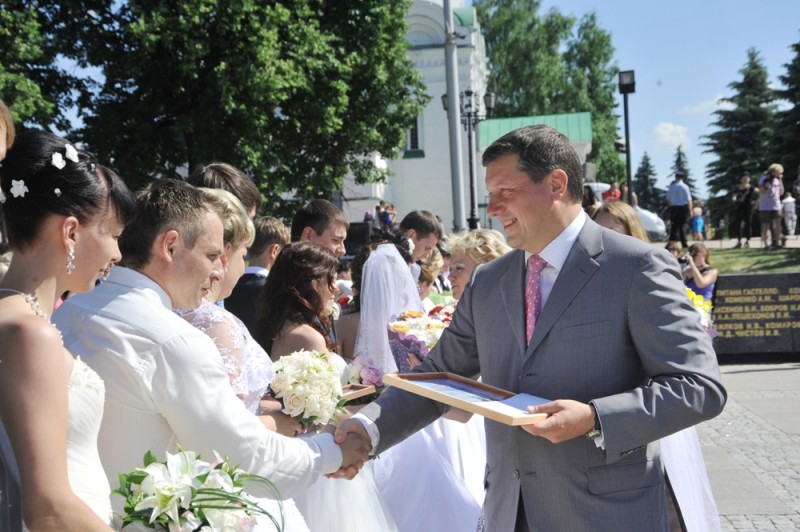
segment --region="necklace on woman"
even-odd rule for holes
[[[21,291],[13,289],[5,288],[0,288],[0,292],[1,291],[11,292],[22,296],[29,305],[36,315],[48,321],[49,321],[48,317],[41,309],[39,305],[38,299],[36,295],[25,293]]]

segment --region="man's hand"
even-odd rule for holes
[[[369,458],[369,454],[372,449],[371,441],[365,427],[360,421],[353,419],[348,419],[341,423],[336,429],[334,436],[335,442],[340,445],[343,456],[342,466],[339,470],[326,476],[330,478],[345,478],[350,479],[354,478],[358,471]]]
[[[528,408],[529,413],[545,413],[549,414],[546,419],[534,425],[524,425],[521,427],[532,435],[544,437],[553,443],[564,442],[586,434],[594,428],[594,410],[591,405],[572,400],[558,400]]]

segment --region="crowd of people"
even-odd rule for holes
[[[261,196],[252,179],[231,165],[216,162],[196,168],[186,180],[157,179],[136,193],[90,153],[52,133],[28,130],[16,134],[5,107],[0,103],[0,197],[12,251],[8,270],[0,282],[0,407],[3,479],[19,486],[22,514],[0,513],[10,529],[98,531],[118,527],[121,501],[111,495],[119,473],[133,471],[148,450],[160,459],[180,446],[212,458],[217,451],[248,472],[269,478],[276,491],[253,486],[253,495],[291,531],[559,530],[564,529],[717,530],[719,526],[693,425],[718,414],[726,402],[713,347],[683,289],[683,277],[701,294],[717,279],[705,247],[695,244],[688,269],[646,239],[632,208],[621,201],[587,202],[577,154],[563,135],[546,126],[523,127],[498,139],[484,152],[490,215],[502,222],[503,232],[483,229],[447,235],[434,213],[412,209],[398,223],[393,206],[384,205],[370,242],[355,257],[344,257],[349,222],[332,202],[316,198],[298,210],[287,227],[280,219],[259,215]],[[548,415],[541,423],[516,427],[488,420],[391,387],[366,405],[351,406],[330,426],[310,427],[291,415],[268,393],[277,362],[299,350],[320,352],[344,385],[355,360],[370,358],[380,371],[451,372],[517,393],[528,393],[553,400],[526,410]],[[430,353],[411,352],[392,343],[387,325],[404,311],[430,312],[449,293],[455,314]],[[262,522],[256,530],[276,530],[272,523]],[[353,294],[342,299],[341,286]]]

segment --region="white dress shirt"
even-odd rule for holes
[[[215,450],[248,472],[264,476],[274,483],[283,499],[301,493],[321,475],[336,471],[341,465],[342,453],[328,433],[309,438],[291,439],[267,430],[234,393],[217,348],[209,337],[172,312],[172,304],[166,292],[155,282],[135,270],[118,267],[111,274],[109,280],[88,293],[71,297],[54,314],[53,321],[62,332],[65,346],[95,370],[105,382],[106,394],[105,411],[98,441],[101,460],[112,487],[118,484],[117,475],[143,466],[142,458],[150,449],[162,460],[167,451],[176,452],[178,445],[201,454],[206,460],[213,460]],[[260,488],[252,486],[254,496],[274,496]],[[115,497],[116,511],[120,510],[121,498]]]

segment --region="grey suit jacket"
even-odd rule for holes
[[[418,371],[448,371],[476,378],[479,373],[485,383],[516,392],[525,392],[553,399],[570,399],[594,403],[603,429],[605,452],[583,437],[556,445],[517,428],[486,420],[487,454],[485,517],[489,532],[513,531],[520,495],[523,499],[530,530],[667,530],[665,483],[657,439],[720,414],[726,400],[713,347],[686,295],[675,260],[665,251],[604,229],[588,219],[563,267],[542,311],[529,347],[525,347],[524,301],[525,255],[519,249],[478,268],[457,309],[451,325]],[[444,413],[444,405],[392,388],[376,402],[361,411],[376,422],[380,432],[379,453]]]

